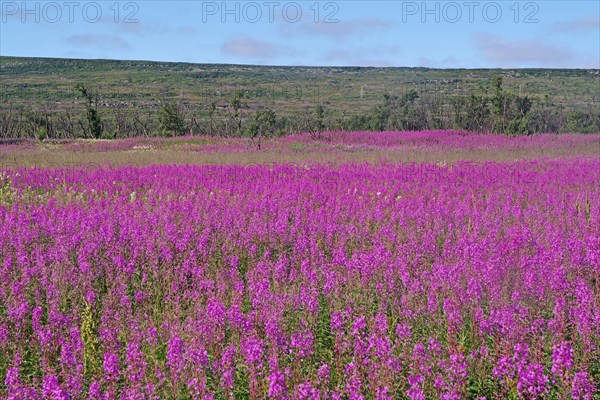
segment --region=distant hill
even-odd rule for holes
[[[265,108],[273,110],[279,118],[289,118],[296,121],[296,127],[302,131],[302,123],[319,103],[325,108],[325,125],[329,127],[343,127],[343,121],[368,112],[381,103],[384,94],[401,97],[413,91],[417,92],[422,108],[433,103],[449,119],[453,99],[466,98],[472,94],[488,96],[492,91],[492,77],[502,76],[505,93],[529,97],[536,102],[565,115],[579,110],[597,109],[600,102],[600,71],[592,69],[450,69],[404,68],[318,67],[287,67],[177,63],[138,61],[91,60],[0,57],[1,90],[0,95],[0,113],[21,109],[37,112],[58,114],[70,108],[78,118],[84,109],[84,102],[74,86],[83,84],[97,94],[99,115],[104,115],[105,123],[115,129],[119,114],[130,122],[141,113],[157,114],[165,102],[176,102],[191,125],[206,126],[212,118],[226,125],[232,99],[241,92],[243,120],[249,119],[254,109]]]

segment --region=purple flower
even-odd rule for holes
[[[176,376],[182,370],[184,361],[183,356],[183,341],[178,337],[174,337],[169,340],[168,344],[167,353],[167,365],[173,372]]]
[[[319,367],[317,375],[321,384],[327,385],[329,383],[330,375],[330,367],[326,364],[324,364],[320,367]]]
[[[58,377],[54,375],[46,375],[43,380],[43,384],[42,388],[43,398],[50,400],[65,400],[69,399],[68,394],[61,389],[59,385]]]
[[[88,399],[100,400],[104,399],[103,398],[100,382],[94,381],[90,384],[88,395]]]
[[[556,376],[563,376],[574,367],[573,358],[573,348],[569,342],[563,342],[558,344],[554,344],[554,347],[552,357],[552,374]]]
[[[506,378],[510,379],[514,377],[515,371],[515,367],[512,361],[509,357],[503,356],[498,361],[496,365],[493,369],[493,376],[497,378],[502,380]]]
[[[275,399],[287,399],[287,388],[285,382],[285,374],[282,372],[276,371],[269,374],[269,388],[268,397]]]
[[[338,149],[388,148],[395,153],[416,148],[453,161],[459,149],[470,148],[492,154],[515,150],[529,160],[474,165],[466,160],[434,163],[311,163],[300,166],[285,162],[275,165],[134,166],[63,169],[9,169],[11,188],[0,196],[0,354],[5,356],[2,395],[10,399],[85,397],[101,400],[175,397],[186,392],[192,398],[234,398],[241,379],[247,384],[250,397],[376,399],[395,397],[455,399],[464,396],[472,379],[498,386],[498,396],[509,395],[530,399],[547,396],[592,399],[598,385],[592,372],[600,322],[597,295],[592,283],[600,257],[597,225],[600,220],[599,161],[591,156],[535,159],[535,152],[551,148],[556,154],[597,144],[599,136],[583,137],[572,135],[509,138],[500,136],[431,132],[327,133],[328,141],[314,141],[304,134],[265,143],[274,155],[294,143],[338,155]],[[190,138],[192,151],[247,151],[239,139]],[[153,139],[130,139],[126,148],[140,141],[161,147],[165,142]],[[0,158],[11,149],[0,148]]]
[[[407,396],[412,400],[426,400],[425,394],[422,389],[422,384],[425,380],[423,376],[419,375],[409,375],[408,380],[410,388],[407,392]]]
[[[519,343],[514,346],[513,360],[517,365],[521,365],[525,364],[528,360],[529,358],[529,347],[527,344]]]
[[[356,336],[360,335],[366,328],[366,320],[364,316],[363,316],[356,318],[353,324],[353,329],[352,333],[355,337]]]
[[[263,351],[263,347],[264,343],[261,339],[255,338],[250,338],[245,342],[244,351],[246,358],[247,363],[252,365],[255,364],[260,364],[262,361]]]
[[[331,316],[331,321],[330,323],[332,332],[336,333],[340,333],[343,329],[344,323],[344,318],[342,314],[338,313],[332,313]]]
[[[386,385],[385,387],[379,387],[378,386],[376,395],[375,400],[392,400],[393,398],[389,393],[389,389]]]
[[[292,334],[290,346],[297,351],[301,358],[302,357],[310,356],[313,352],[313,336],[311,330],[307,330],[302,332]]]
[[[109,379],[116,379],[119,373],[119,365],[118,356],[113,353],[105,353],[103,363],[104,372]]]
[[[313,388],[310,382],[306,382],[299,384],[296,388],[294,398],[300,400],[320,400],[320,394],[317,389]]]
[[[549,379],[544,373],[544,369],[542,365],[535,363],[526,366],[520,371],[519,378],[517,385],[517,388],[520,394],[525,397],[537,397],[547,392]]]
[[[594,394],[598,392],[598,389],[590,378],[587,372],[577,372],[573,377],[571,389],[571,395],[574,400],[591,400]]]
[[[5,384],[7,389],[7,393],[10,399],[18,399],[21,385],[21,380],[20,382],[18,368],[9,368],[6,373]]]
[[[410,340],[412,336],[410,326],[407,324],[398,324],[396,327],[395,331],[401,341]]]

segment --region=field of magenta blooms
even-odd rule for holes
[[[91,168],[5,168],[0,181],[0,397],[12,399],[153,399],[157,398],[228,399],[597,399],[600,367],[600,158],[577,155],[563,158],[542,158],[509,162],[371,163],[232,165],[162,165]],[[497,146],[527,145],[536,138],[488,139]],[[454,137],[451,143],[469,146],[487,141],[479,137]],[[598,143],[598,137],[568,136],[566,140]],[[385,147],[356,134],[350,141]]]
[[[542,134],[523,137],[516,137],[504,135],[478,135],[457,131],[421,131],[411,132],[325,132],[316,139],[314,134],[289,135],[274,139],[261,141],[261,151],[275,151],[280,154],[302,151],[307,152],[318,150],[327,152],[393,149],[409,151],[420,150],[443,154],[451,150],[472,150],[476,149],[493,150],[523,150],[535,148],[546,150],[559,148],[567,150],[576,149],[581,146],[599,147],[599,135],[553,134]],[[184,136],[173,138],[132,138],[120,140],[49,140],[45,142],[49,148],[56,147],[72,152],[87,153],[101,153],[117,151],[138,151],[174,149],[212,154],[219,153],[245,153],[259,151],[249,139],[215,137]],[[26,150],[33,150],[40,146],[38,141],[25,139],[0,147],[0,157],[10,158],[15,149]]]

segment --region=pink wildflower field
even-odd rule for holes
[[[538,135],[516,138],[448,132],[336,133],[325,140],[299,135],[268,141],[260,151],[233,139],[210,139],[191,145],[194,153],[268,153],[270,162],[193,164],[189,162],[33,167],[20,164],[16,155],[0,171],[0,398],[26,399],[597,399],[600,380],[600,157],[592,152],[600,146],[600,135]],[[437,162],[343,159],[352,147],[371,153],[382,150],[435,155]],[[164,140],[130,139],[121,142],[80,145],[92,153],[173,146]],[[527,156],[510,159],[469,159],[473,150],[526,152]],[[298,150],[328,154],[336,162],[290,160]],[[36,145],[4,147],[0,153],[6,161],[12,153],[31,151]],[[78,144],[66,143],[66,151],[77,151]]]

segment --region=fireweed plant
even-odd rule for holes
[[[12,168],[2,173],[0,188],[0,397],[12,399],[156,399],[160,398],[203,399],[271,398],[276,399],[593,399],[600,381],[600,161],[597,157],[577,157],[509,162],[460,162],[441,164],[344,163],[337,165],[310,164],[114,167],[75,170]]]

